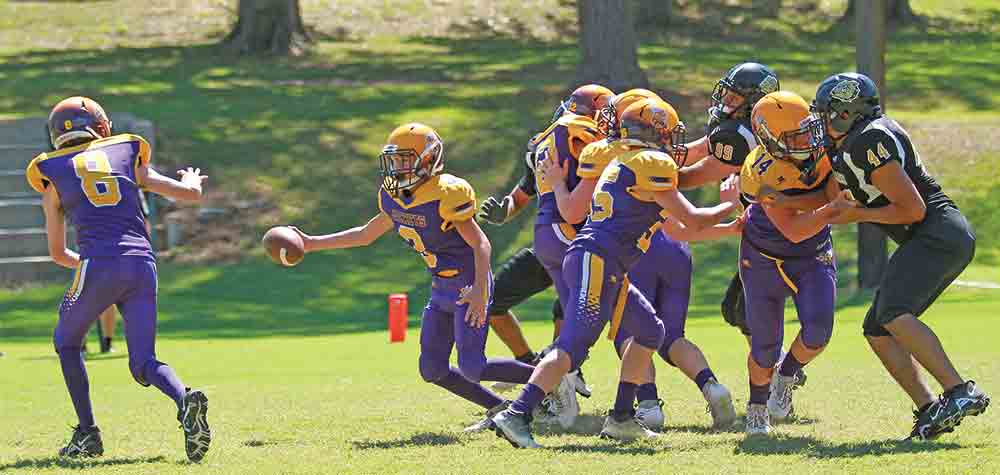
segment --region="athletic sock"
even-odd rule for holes
[[[637,388],[636,384],[624,381],[620,381],[613,411],[619,415],[631,414],[633,410],[633,406],[636,395]]]
[[[59,352],[59,358],[65,382],[78,418],[79,426],[83,428],[89,428],[96,425],[94,418],[91,400],[89,396],[89,381],[81,353],[81,349],[77,347],[68,347]]]
[[[522,384],[527,382],[530,378],[535,368],[533,366],[517,360],[506,358],[489,358],[480,378],[482,381],[497,381],[501,382]]]
[[[186,393],[186,388],[174,372],[168,365],[158,362],[152,364],[148,364],[144,367],[143,378],[145,382],[155,387],[175,402],[179,409],[181,408],[183,399]]]
[[[751,383],[750,386],[750,398],[749,400],[750,404],[766,404],[769,398],[770,394],[770,384],[767,384],[758,386]]]
[[[492,408],[502,403],[503,399],[481,385],[465,378],[456,367],[450,367],[447,375],[442,380],[432,382],[452,393],[486,409]]]
[[[528,383],[524,387],[520,395],[510,406],[510,410],[515,413],[524,415],[531,414],[534,409],[545,397],[545,392],[539,387],[532,383]]]
[[[709,367],[705,369],[700,371],[696,376],[694,382],[698,387],[701,392],[704,387],[708,382],[713,380],[717,380],[714,374]]]
[[[779,369],[779,374],[786,377],[793,376],[805,365],[798,360],[797,359],[792,352],[786,354],[781,366]]]
[[[636,390],[636,400],[640,402],[648,400],[658,400],[658,393],[657,388],[655,383],[647,383],[638,386]]]

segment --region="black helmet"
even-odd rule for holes
[[[882,115],[877,86],[868,76],[858,73],[841,73],[830,76],[819,85],[816,95],[811,107],[812,112],[820,116],[827,130],[829,136],[829,128],[840,134],[847,134],[860,120],[876,118]]]
[[[712,104],[709,110],[709,125],[729,118],[737,112],[743,112],[743,116],[748,116],[755,103],[765,95],[780,89],[780,85],[777,74],[767,66],[759,63],[751,62],[745,62],[737,65],[730,69],[724,77],[720,79],[713,90],[712,99]],[[729,110],[723,101],[727,92],[731,92],[742,97],[744,101],[739,107]]]

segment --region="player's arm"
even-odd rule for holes
[[[780,208],[767,205],[763,205],[764,212],[783,236],[794,243],[798,243],[818,234],[826,225],[830,224],[847,208],[853,206],[845,195],[812,211],[801,211],[789,208]]]
[[[727,164],[708,156],[691,165],[683,167],[679,171],[679,180],[681,189],[685,190],[696,188],[705,184],[717,182],[725,178],[734,173],[739,173],[740,167]]]
[[[701,208],[694,206],[677,188],[653,193],[655,201],[669,213],[675,219],[681,222],[685,227],[697,232],[719,223],[724,217],[733,211],[735,207],[731,202],[721,203],[715,206],[707,208]]]
[[[154,193],[177,200],[193,202],[201,201],[202,194],[202,182],[208,177],[201,174],[200,169],[188,168],[177,172],[181,177],[180,181],[161,175],[150,167],[149,163],[145,162],[137,168],[137,178],[139,185]]]
[[[66,248],[66,234],[64,213],[59,196],[54,186],[50,184],[43,190],[43,209],[46,220],[46,226],[48,249],[50,256],[56,264],[68,268],[74,269],[78,267],[80,259],[78,254]]]
[[[569,166],[568,160],[561,164],[553,163],[558,160],[552,159],[540,163],[547,182],[551,184],[560,214],[569,224],[576,224],[585,220],[590,210],[590,202],[598,181],[596,178],[583,178],[572,191],[568,189],[566,182]]]
[[[910,224],[922,221],[926,213],[926,205],[913,183],[898,162],[890,162],[872,171],[871,178],[872,184],[878,188],[889,201],[888,205],[876,208],[855,207],[844,213],[836,222],[840,223],[857,222],[866,222],[888,224]]]
[[[477,328],[483,327],[486,320],[486,314],[487,296],[491,278],[491,271],[490,264],[492,248],[488,239],[474,219],[468,219],[454,223],[456,230],[466,243],[472,248],[474,256],[475,276],[474,284],[462,290],[462,294],[458,304],[469,304],[469,308],[466,314],[466,322]]]
[[[302,237],[305,251],[310,252],[332,249],[341,249],[368,246],[394,227],[390,217],[381,211],[376,216],[372,218],[364,225],[332,234],[313,236],[306,234],[300,230],[293,227]]]
[[[717,224],[705,228],[701,230],[695,230],[686,226],[678,221],[673,219],[669,219],[665,221],[662,227],[662,232],[674,240],[691,242],[715,240],[738,235],[742,232],[743,226],[742,216],[730,222]]]

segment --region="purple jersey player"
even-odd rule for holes
[[[530,376],[534,367],[510,358],[486,359],[485,346],[488,329],[486,310],[491,295],[490,243],[473,218],[477,209],[473,189],[464,179],[443,173],[443,144],[435,131],[426,125],[413,123],[401,125],[391,133],[380,157],[383,182],[378,194],[379,213],[365,225],[329,235],[311,236],[301,232],[307,252],[369,245],[392,228],[424,259],[431,277],[431,296],[422,316],[419,368],[422,378],[488,410],[486,419],[468,428],[472,431],[487,429],[489,417],[506,407],[502,399],[479,383],[483,380],[523,384]],[[458,368],[450,367],[449,360],[453,346],[458,349]]]
[[[823,154],[816,121],[810,117],[808,104],[792,92],[778,91],[765,96],[752,108],[751,121],[759,145],[745,160],[740,179],[740,186],[744,196],[752,204],[747,208],[740,253],[740,270],[746,301],[747,321],[751,335],[751,349],[748,364],[750,387],[746,429],[748,435],[767,434],[770,430],[770,418],[786,419],[792,411],[792,391],[795,387],[797,372],[822,352],[832,336],[836,287],[836,275],[829,222],[850,205],[844,198],[812,211],[800,211],[772,206],[773,196],[802,194],[825,187],[830,173],[829,162]],[[784,303],[789,296],[794,300],[802,328],[774,376],[781,352],[784,326]]]
[[[566,321],[553,351],[544,358],[518,398],[510,407],[493,418],[497,434],[517,447],[539,447],[530,432],[531,413],[544,397],[557,386],[564,375],[582,362],[608,322],[612,322],[612,334],[622,323],[633,336],[623,355],[621,377],[615,408],[606,420],[602,435],[620,440],[655,435],[634,418],[633,403],[637,385],[647,376],[652,353],[662,344],[664,330],[652,307],[639,291],[629,284],[625,274],[648,248],[652,237],[668,213],[699,230],[712,225],[733,208],[729,203],[710,209],[694,208],[677,190],[677,166],[670,155],[684,152],[677,146],[683,127],[672,107],[659,99],[636,102],[623,112],[620,126],[623,144],[629,147],[607,166],[598,182],[592,201],[589,218],[568,249],[561,270],[568,287],[568,298],[564,301]]]
[[[30,185],[42,195],[50,255],[57,264],[76,270],[75,277],[60,306],[54,341],[67,387],[79,421],[67,446],[60,450],[60,456],[89,457],[103,455],[102,435],[95,422],[89,392],[89,382],[80,351],[81,341],[90,326],[107,307],[116,304],[125,322],[125,334],[129,349],[129,368],[135,380],[143,386],[153,385],[174,401],[185,437],[186,454],[191,461],[201,461],[209,447],[211,435],[206,419],[207,399],[201,391],[186,388],[171,368],[155,357],[157,282],[156,265],[140,204],[140,188],[179,200],[199,201],[203,177],[198,170],[180,170],[180,182],[159,174],[150,167],[150,147],[142,137],[128,134],[111,136],[111,123],[101,106],[89,98],[71,97],[55,105],[48,122],[54,151],[36,156],[29,165],[26,174]],[[77,231],[78,254],[65,248],[65,217]]]

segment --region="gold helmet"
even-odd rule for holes
[[[380,173],[383,189],[397,197],[401,191],[411,191],[428,179],[443,170],[443,144],[439,136],[431,127],[417,123],[410,123],[399,126],[391,132],[380,156]]]
[[[563,104],[563,111],[571,113],[590,117],[596,120],[597,116],[614,94],[614,92],[603,86],[596,84],[588,84],[579,87],[572,92],[570,96]]]
[[[619,126],[622,113],[631,105],[643,99],[662,99],[655,93],[647,89],[635,88],[612,97],[604,108],[600,112],[597,118],[598,130],[606,136],[615,138],[619,137]]]
[[[683,166],[687,156],[686,139],[686,129],[675,110],[671,105],[660,99],[644,99],[632,104],[622,112],[620,119],[620,135],[622,140],[638,141],[645,145],[658,148],[670,154],[678,166]]]
[[[822,155],[823,133],[822,121],[810,114],[809,104],[800,96],[790,91],[778,91],[767,94],[754,105],[751,114],[751,125],[758,142],[767,153],[777,158],[795,162],[801,168],[803,164],[814,161]]]

